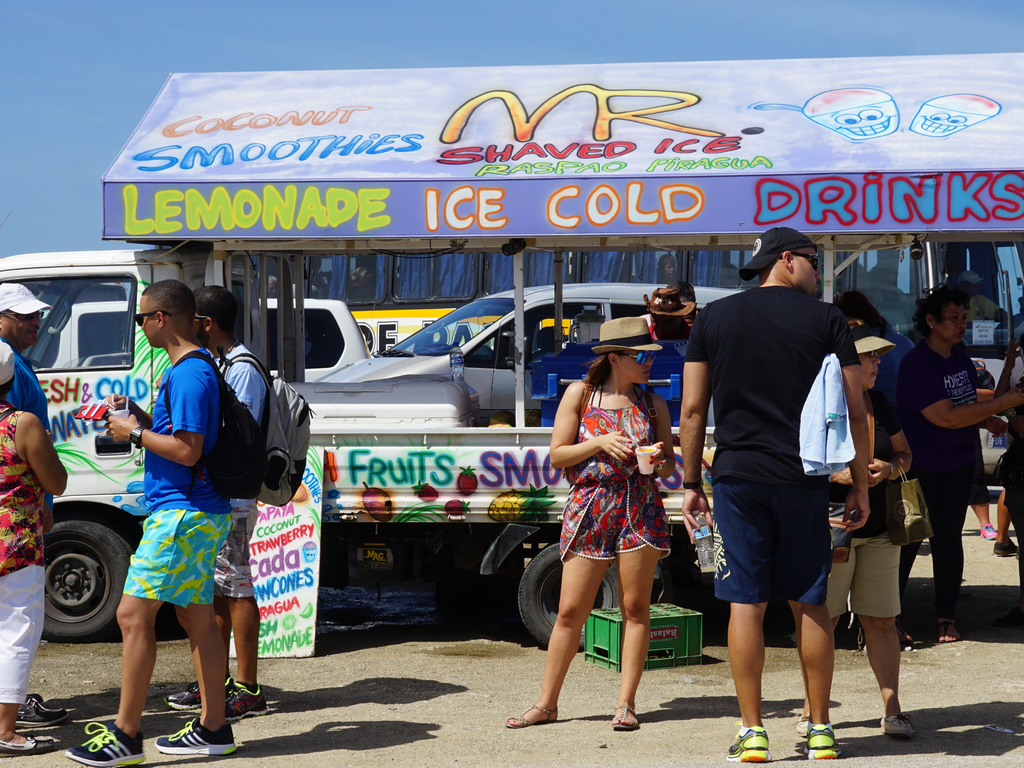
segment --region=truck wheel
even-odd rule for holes
[[[46,566],[44,639],[59,642],[92,642],[108,640],[118,633],[116,615],[133,549],[118,531],[91,520],[65,518],[56,523],[46,538]]]
[[[558,546],[553,544],[546,547],[530,561],[520,582],[519,593],[519,610],[525,626],[542,647],[546,648],[558,611],[561,580],[561,565]],[[618,584],[616,567],[612,567],[604,574],[593,608],[618,608]],[[674,598],[673,580],[670,572],[658,562],[652,592],[652,602],[671,603]],[[580,648],[583,649],[583,636],[581,632]]]
[[[518,603],[523,623],[542,648],[546,648],[558,613],[562,569],[558,544],[551,544],[542,549],[528,564],[520,581]],[[616,570],[612,567],[604,574],[593,608],[614,608],[618,606],[618,586]],[[583,641],[581,632],[580,648]]]

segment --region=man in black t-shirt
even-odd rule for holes
[[[845,318],[837,308],[814,298],[819,277],[816,245],[804,234],[782,226],[768,231],[755,243],[752,260],[739,272],[745,281],[758,276],[760,287],[712,302],[697,317],[691,332],[685,368],[680,433],[685,478],[684,516],[691,527],[700,511],[710,520],[710,508],[702,488],[700,470],[709,402],[714,394],[716,451],[711,472],[715,499],[716,596],[730,602],[729,653],[742,719],[740,734],[728,754],[732,761],[770,760],[767,736],[761,722],[761,676],[764,660],[763,617],[769,599],[788,599],[794,614],[799,655],[811,709],[807,751],[813,757],[834,757],[837,752],[828,713],[834,658],[832,625],[825,602],[832,557],[828,509],[828,475],[807,476],[800,457],[800,425],[802,408],[825,359],[834,353],[839,360],[857,457],[849,466],[854,479],[846,509],[859,510],[847,524],[850,529],[863,525],[868,512],[866,459],[869,439],[862,397],[859,359]]]

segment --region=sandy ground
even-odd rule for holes
[[[216,762],[252,766],[558,766],[722,764],[738,718],[725,645],[726,609],[706,591],[680,596],[678,601],[705,614],[703,665],[646,672],[638,699],[641,729],[634,733],[613,733],[609,724],[618,689],[618,674],[576,659],[562,694],[559,723],[522,731],[505,730],[503,722],[535,701],[545,657],[515,620],[514,610],[497,598],[456,609],[437,610],[423,589],[407,595],[397,613],[369,592],[324,612],[316,659],[262,661],[261,679],[274,711],[268,716],[243,721],[234,726],[239,751]],[[1024,764],[1024,645],[1024,629],[996,629],[990,624],[1019,598],[1016,560],[992,557],[992,544],[979,539],[972,515],[964,539],[968,560],[958,622],[966,640],[955,645],[934,645],[930,556],[919,559],[908,591],[903,624],[919,641],[902,656],[902,701],[919,731],[916,740],[901,743],[880,734],[881,700],[865,655],[856,651],[856,630],[838,631],[832,715],[847,762],[906,766]],[[65,747],[81,743],[84,722],[114,717],[120,676],[120,646],[115,644],[67,645],[46,644],[35,662],[31,689],[73,712],[69,722],[48,730]],[[772,605],[767,618],[768,658],[764,680],[765,716],[775,760],[804,760],[794,728],[802,696],[788,607]],[[143,724],[148,762],[172,765],[208,759],[165,756],[157,753],[152,740],[180,729],[186,717],[165,709],[161,698],[194,678],[186,640],[161,640],[157,667]],[[8,762],[42,767],[72,765],[60,752]]]

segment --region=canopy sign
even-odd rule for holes
[[[1017,147],[1024,130],[1024,54],[743,62],[173,75],[104,178],[104,237],[116,239],[260,239],[592,235],[636,235],[754,233],[779,223],[820,232],[967,230],[1020,230],[1024,216],[1024,153]]]

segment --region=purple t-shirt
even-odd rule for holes
[[[977,402],[976,389],[977,376],[974,363],[964,350],[953,348],[949,358],[944,358],[922,341],[902,359],[897,378],[897,415],[913,453],[912,468],[933,471],[954,471],[975,463],[975,440],[978,429],[974,426],[952,429],[937,426],[922,415],[921,411],[938,402],[948,399],[956,406]]]

